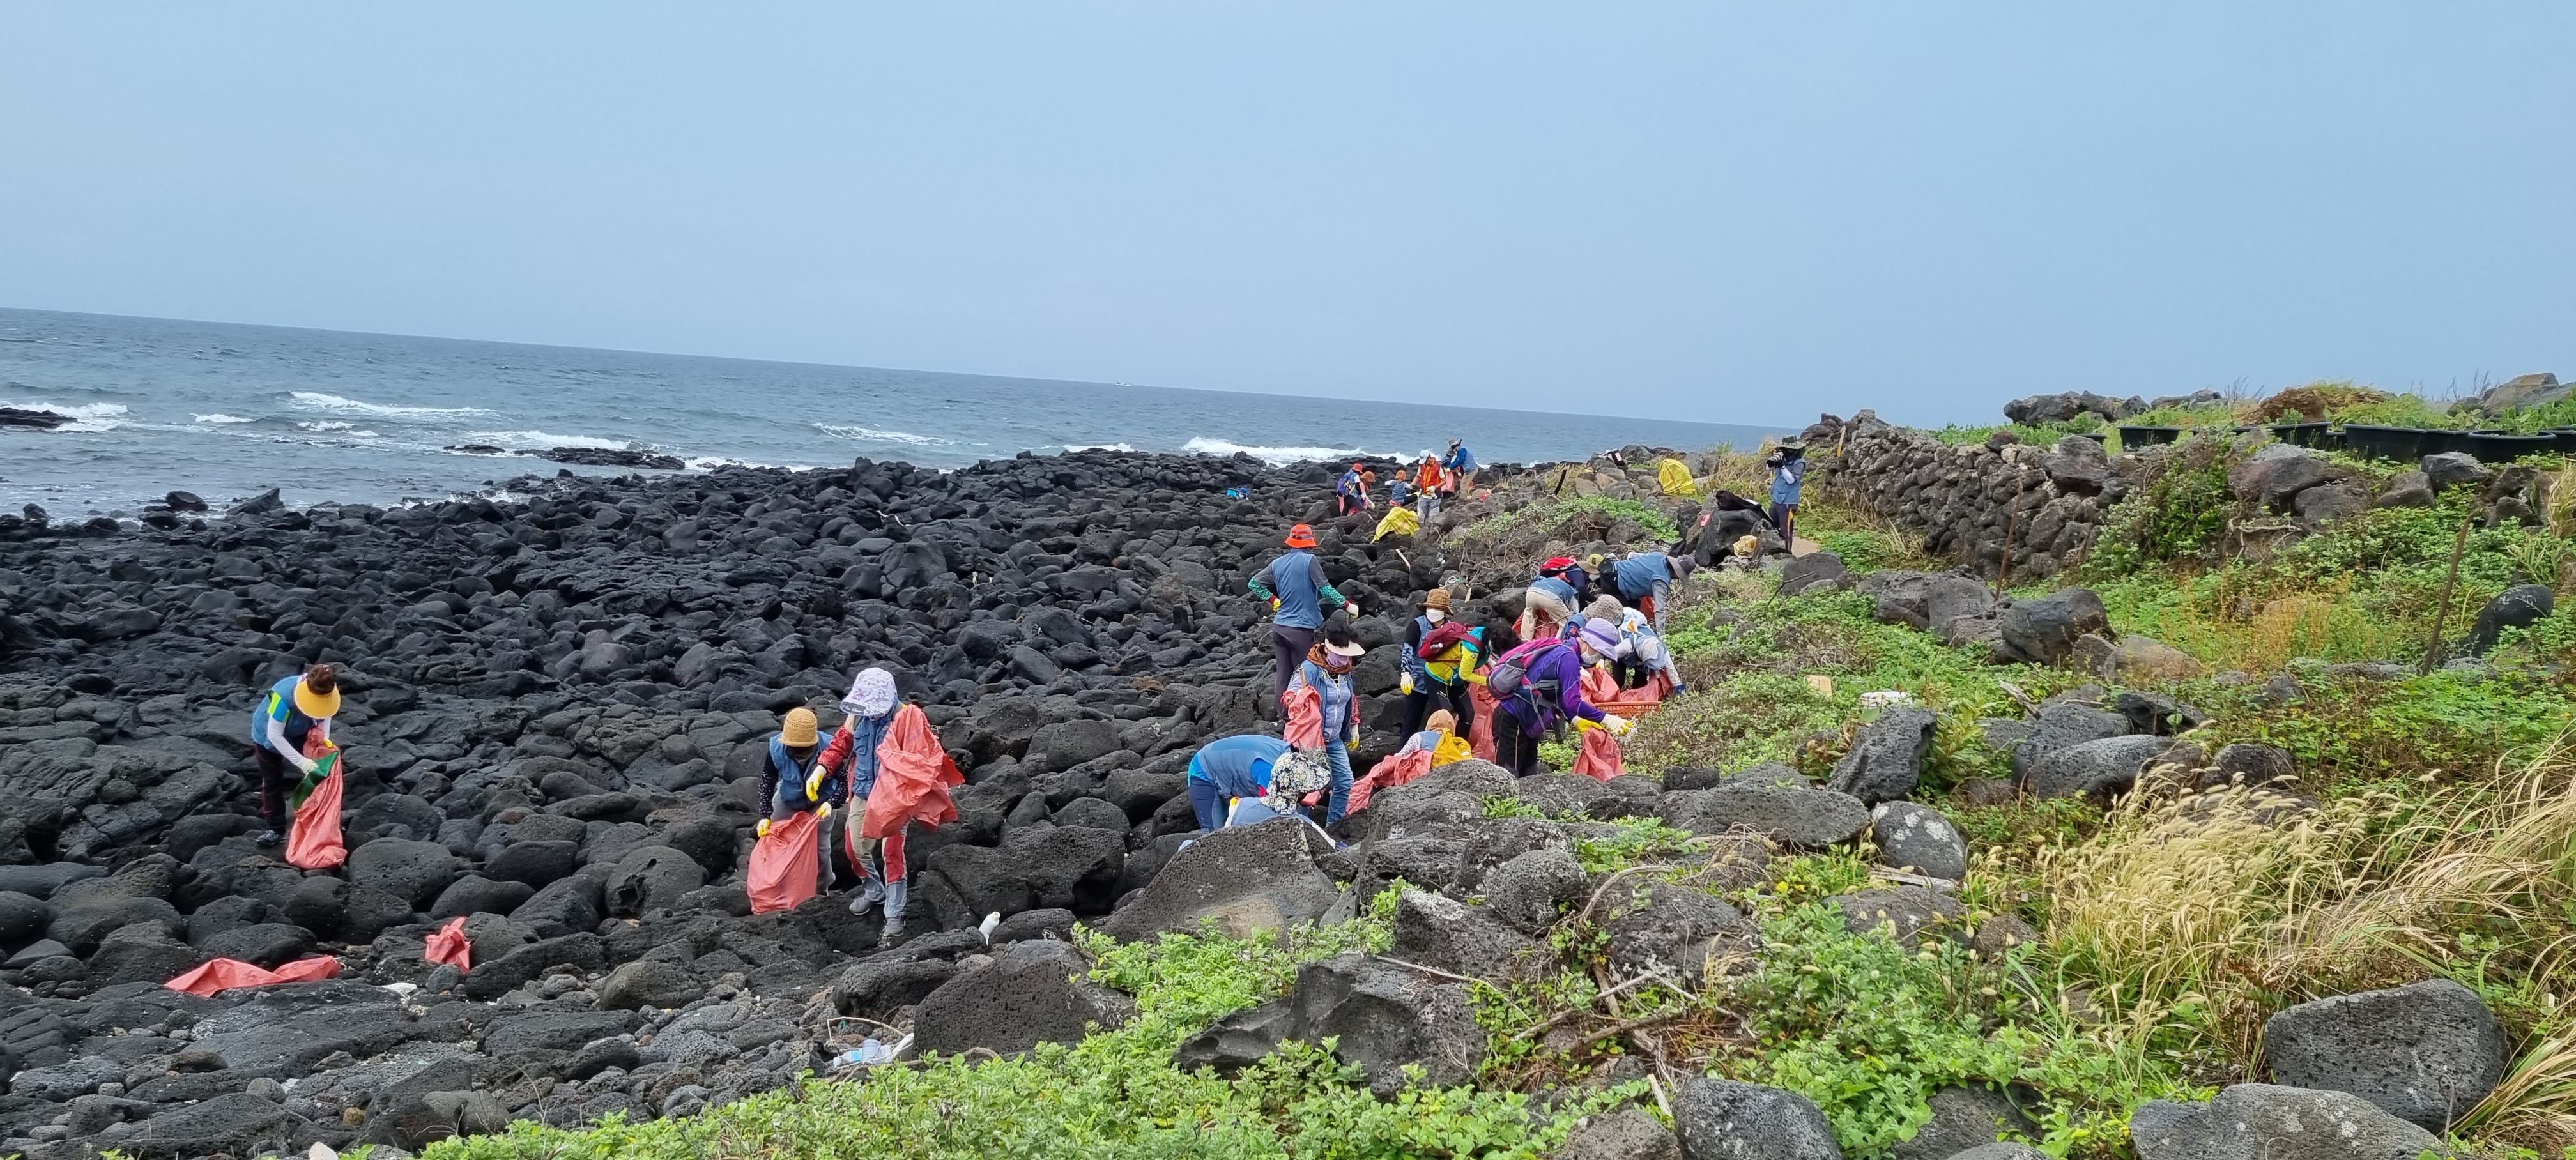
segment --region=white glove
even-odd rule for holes
[[[1627,719],[1616,715],[1605,715],[1603,722],[1604,726],[1615,736],[1626,736],[1634,727],[1634,723]]]
[[[1409,695],[1414,692],[1415,686],[1413,675],[1409,672],[1403,672],[1400,676],[1400,687],[1402,693]]]
[[[318,770],[318,761],[305,757],[300,754],[292,755],[297,766],[303,774],[310,776]]]
[[[1354,601],[1346,601],[1346,609],[1350,617],[1355,620],[1362,616],[1362,612],[1360,606]]]

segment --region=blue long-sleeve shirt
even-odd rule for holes
[[[1317,691],[1318,695],[1322,731],[1327,738],[1346,740],[1357,736],[1353,686],[1349,676],[1334,677],[1323,672],[1317,663],[1309,661],[1301,665],[1292,685],[1302,684]]]
[[[1658,552],[1625,557],[1610,564],[1613,582],[1621,598],[1631,603],[1653,594],[1654,586],[1659,583],[1668,584],[1674,579],[1671,558]]]
[[[1208,782],[1227,798],[1256,797],[1267,794],[1274,763],[1292,750],[1284,740],[1257,734],[1245,734],[1220,739],[1201,748],[1191,759],[1188,769],[1191,778]]]
[[[1345,605],[1348,601],[1327,582],[1321,563],[1312,553],[1303,549],[1289,549],[1249,579],[1247,586],[1257,595],[1265,599],[1275,598],[1280,602],[1274,617],[1275,624],[1292,628],[1314,629],[1322,627],[1326,601],[1336,608]]]
[[[1463,444],[1452,449],[1442,463],[1443,467],[1453,472],[1464,473],[1478,469],[1478,463],[1470,451]]]
[[[1772,469],[1771,498],[1772,503],[1792,505],[1799,503],[1803,478],[1807,469],[1806,460],[1801,456],[1787,459]]]

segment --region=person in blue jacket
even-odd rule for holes
[[[1272,630],[1277,694],[1283,697],[1298,666],[1313,647],[1328,605],[1347,609],[1354,619],[1361,614],[1358,604],[1345,598],[1327,581],[1321,563],[1312,552],[1318,544],[1310,524],[1294,524],[1284,542],[1288,549],[1250,577],[1246,586],[1273,610]]]
[[[1475,474],[1479,465],[1471,451],[1464,447],[1461,439],[1453,438],[1450,442],[1447,456],[1442,461],[1442,466],[1456,478],[1456,493],[1463,496],[1471,493]]]
[[[1697,567],[1693,558],[1652,551],[1631,554],[1609,563],[1610,581],[1620,602],[1630,608],[1646,612],[1658,636],[1664,632],[1672,584],[1690,574]]]
[[[1771,503],[1770,520],[1779,530],[1785,544],[1794,556],[1795,550],[1794,522],[1807,466],[1803,458],[1803,443],[1794,437],[1781,440],[1773,454],[1764,463],[1771,473],[1770,499]]]
[[[1201,748],[1189,761],[1187,782],[1194,813],[1201,829],[1213,831],[1223,826],[1232,799],[1267,797],[1277,765],[1294,750],[1283,739],[1257,734],[1245,734],[1220,739]]]
[[[341,704],[335,669],[329,664],[314,664],[302,674],[281,679],[259,698],[250,715],[249,739],[254,748],[265,830],[256,840],[261,847],[274,847],[282,843],[289,824],[286,808],[289,767],[301,776],[313,774],[317,763],[303,754],[307,742],[316,736],[328,741],[330,723]]]

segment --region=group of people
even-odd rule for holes
[[[914,825],[934,829],[957,816],[948,788],[964,781],[917,705],[900,704],[894,675],[881,667],[859,671],[839,705],[843,715],[826,742],[816,713],[802,706],[790,709],[763,748],[757,799],[761,807],[749,879],[755,911],[790,907],[836,884],[833,851],[838,848],[855,878],[848,909],[863,915],[883,905],[885,937],[900,936],[909,899],[905,833]],[[328,827],[330,849],[339,850],[337,792],[322,796],[328,817],[301,808],[322,781],[337,784],[328,729],[340,706],[339,675],[326,663],[276,682],[253,706],[250,731],[266,830],[255,839],[265,849],[287,844],[292,861],[305,827]]]
[[[1426,524],[1435,519],[1445,499],[1472,492],[1479,463],[1461,440],[1452,439],[1445,455],[1427,454],[1410,473],[1399,469],[1384,480],[1390,509],[1410,509],[1418,521]],[[1375,493],[1382,478],[1363,462],[1355,461],[1336,480],[1334,491],[1337,517],[1375,510]]]

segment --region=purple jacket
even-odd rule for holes
[[[1582,670],[1577,650],[1574,645],[1566,644],[1540,650],[1528,670],[1528,682],[1534,686],[1542,681],[1555,680],[1560,688],[1559,705],[1540,704],[1533,691],[1499,702],[1498,707],[1519,722],[1524,737],[1537,737],[1561,720],[1577,717],[1598,722],[1606,715],[1583,697],[1581,689]]]

